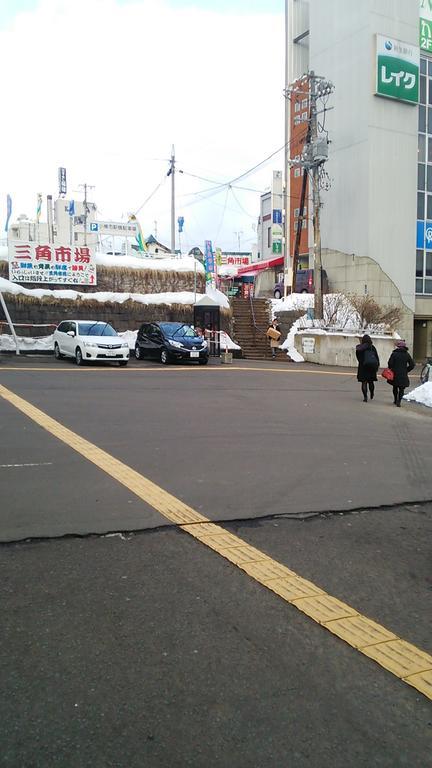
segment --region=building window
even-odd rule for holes
[[[416,278],[420,278],[423,277],[423,263],[424,255],[422,250],[417,250],[416,253]]]
[[[308,99],[306,98],[307,99],[303,99],[302,103],[302,107],[303,109],[307,109],[308,105]]]
[[[300,125],[301,119],[300,115],[298,115],[294,117],[294,125],[296,126]]]
[[[425,261],[425,273],[426,277],[432,277],[432,252],[426,252]]]
[[[295,105],[295,112],[299,112],[301,107],[300,102],[296,102]]]
[[[426,104],[426,88],[427,82],[426,77],[422,76],[420,78],[420,93],[419,102],[422,104]],[[431,95],[431,89],[429,89],[429,98]]]
[[[271,248],[271,227],[268,227],[267,232],[267,247],[270,248]]]
[[[417,195],[417,219],[423,221],[425,217],[424,218],[425,204],[425,196],[424,192],[418,192]]]
[[[424,293],[427,294],[432,294],[432,280],[428,279],[425,280],[425,284]]]
[[[308,121],[308,114],[307,112],[303,112],[301,116],[301,120],[304,122]]]
[[[422,190],[421,191],[425,190],[425,165],[423,164],[418,164],[418,190]]]
[[[426,133],[426,107],[421,105],[419,107],[418,125],[419,127],[419,132],[424,133]]]
[[[294,169],[294,175],[295,177],[299,177],[301,173],[301,169],[297,167],[297,168]]]
[[[426,217],[428,220],[432,220],[432,195],[427,195],[426,213]]]
[[[423,293],[423,280],[421,279],[416,279],[416,293],[419,294]]]
[[[426,153],[426,136],[421,134],[419,134],[418,139],[418,161],[424,163],[426,160],[425,151]]]

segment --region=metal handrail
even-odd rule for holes
[[[266,335],[266,330],[261,329],[256,323],[255,313],[254,311],[253,302],[253,298],[251,294],[249,294],[249,299],[254,328],[258,331],[264,335]]]

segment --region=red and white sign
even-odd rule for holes
[[[234,253],[226,253],[221,255],[221,265],[237,266],[239,267],[249,265],[251,261],[251,257],[242,255],[240,256]]]
[[[25,283],[61,284],[70,285],[96,285],[96,266],[92,249],[86,246],[82,246],[28,242],[15,240],[9,242],[9,279],[14,282]]]

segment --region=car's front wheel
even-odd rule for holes
[[[75,360],[77,365],[80,366],[84,365],[84,362],[81,349],[78,347],[77,346],[75,353]]]
[[[122,360],[120,361],[119,362],[119,367],[123,367],[127,366],[128,362],[127,360]]]
[[[160,355],[160,359],[162,364],[166,365],[169,364],[170,360],[170,357],[166,349],[162,349]]]
[[[54,346],[54,355],[57,360],[61,359],[63,356],[60,350],[58,343],[56,342]]]
[[[142,358],[142,354],[140,346],[137,343],[135,346],[135,356],[137,360],[143,359]]]

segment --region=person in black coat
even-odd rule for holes
[[[363,396],[363,401],[367,403],[368,397],[368,388],[369,386],[370,399],[374,399],[374,393],[375,387],[374,383],[377,379],[377,373],[380,363],[378,353],[369,335],[365,334],[361,339],[361,343],[356,346],[356,355],[358,362],[357,380],[361,383],[361,388]]]
[[[396,342],[396,348],[392,353],[388,361],[388,367],[394,372],[394,377],[392,381],[387,383],[392,385],[393,391],[394,403],[397,407],[401,407],[401,401],[404,395],[404,389],[410,385],[408,374],[416,365],[409,353],[405,341],[401,340]]]

